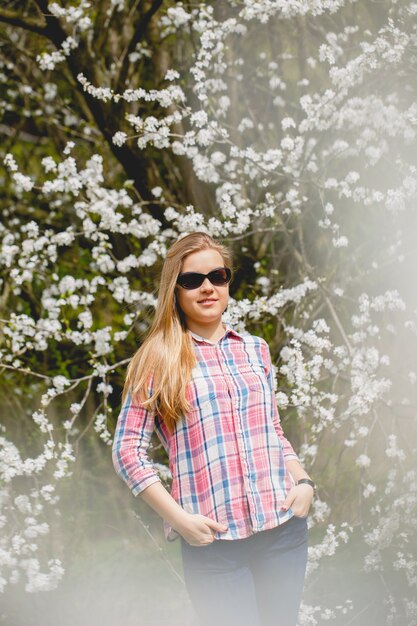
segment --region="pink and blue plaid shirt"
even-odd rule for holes
[[[128,485],[135,496],[160,479],[147,452],[154,429],[167,453],[172,480],[171,495],[180,506],[189,513],[198,513],[228,525],[227,533],[215,532],[214,539],[234,540],[247,537],[257,532],[273,528],[286,521],[293,515],[291,508],[286,511],[280,510],[288,491],[295,483],[285,464],[286,459],[299,459],[283,433],[277,408],[274,386],[275,381],[268,344],[263,338],[247,333],[238,333],[227,323],[224,335],[215,343],[189,331],[193,339],[197,361],[187,392],[192,408],[186,418],[179,421],[172,436],[163,421],[140,404],[134,404],[129,393],[119,413],[112,449],[113,464],[117,472]],[[167,540],[175,540],[180,535],[164,520],[164,533]]]

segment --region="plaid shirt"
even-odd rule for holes
[[[179,420],[171,437],[162,420],[139,404],[133,404],[129,393],[119,414],[112,450],[113,465],[135,496],[160,479],[147,453],[154,429],[169,456],[169,468],[172,476],[171,495],[182,508],[190,513],[198,513],[228,525],[227,533],[216,532],[213,538],[229,540],[245,538],[259,531],[270,529],[288,520],[293,514],[291,508],[287,511],[280,510],[288,491],[295,483],[284,461],[298,458],[283,433],[275,399],[275,381],[268,344],[263,338],[247,333],[238,333],[227,323],[224,335],[214,343],[190,331],[198,361],[186,393],[193,406],[186,419]],[[164,533],[167,540],[177,539],[179,535],[164,519]]]

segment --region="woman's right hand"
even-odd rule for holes
[[[186,542],[192,546],[204,546],[208,545],[214,541],[214,535],[216,531],[222,533],[227,531],[228,526],[205,516],[200,514],[194,514],[188,513],[187,517],[180,527],[176,528],[177,532],[179,532]]]

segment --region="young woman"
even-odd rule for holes
[[[185,581],[190,598],[203,626],[295,626],[303,587],[307,554],[307,517],[314,493],[314,485],[282,431],[274,391],[274,377],[268,344],[261,337],[238,331],[221,321],[227,307],[232,270],[229,249],[203,232],[194,232],[177,240],[168,251],[162,270],[155,316],[147,337],[129,364],[112,450],[114,467],[135,495],[140,495],[163,519],[166,540],[180,539]],[[167,452],[172,479],[171,494],[164,488],[146,452],[154,429]]]

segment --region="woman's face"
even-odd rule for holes
[[[229,292],[229,285],[219,286],[214,286],[207,277],[199,288],[187,290],[176,284],[177,301],[185,316],[188,327],[190,321],[198,324],[213,323],[220,319],[228,304]],[[213,249],[207,249],[191,253],[184,259],[181,273],[190,271],[206,274],[216,268],[225,266],[223,259],[219,252]],[[204,303],[204,300],[212,301]]]

